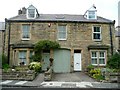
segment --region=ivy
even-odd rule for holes
[[[38,52],[42,50],[48,50],[53,49],[60,48],[59,42],[58,44],[56,41],[43,40],[41,41],[40,41],[36,43],[34,48],[36,52]]]
[[[38,42],[37,42],[34,47],[35,55],[32,56],[33,61],[38,61],[39,63],[42,57],[41,52],[43,50],[47,50],[60,48],[60,47],[59,43],[55,41],[46,40],[42,40]]]

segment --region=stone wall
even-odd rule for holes
[[[18,42],[21,42],[21,30],[22,24],[30,24],[31,28],[30,29],[30,40],[28,41],[23,41],[26,42],[33,43],[33,44],[41,40],[47,39],[59,42],[61,46],[61,48],[67,48],[71,50],[71,62],[72,64],[73,60],[73,55],[74,51],[72,51],[72,50],[77,49],[81,50],[82,58],[82,66],[85,67],[89,64],[90,64],[90,53],[88,49],[88,46],[91,45],[106,45],[110,46],[111,45],[110,40],[110,29],[109,24],[105,24],[87,23],[68,23],[52,22],[47,22],[41,23],[43,22],[23,23],[21,22],[17,23],[15,22],[11,24],[11,27],[10,44],[14,44]],[[57,39],[57,28],[58,24],[66,24],[67,26],[67,40],[61,41]],[[92,40],[92,26],[95,25],[101,26],[102,34],[102,40],[98,42]],[[114,26],[112,26],[112,30],[113,38],[112,36],[113,42],[113,47],[115,43],[115,33]],[[13,57],[12,53],[13,53],[11,50],[11,61]],[[8,39],[8,34],[6,36],[6,42]],[[110,49],[109,47],[108,54],[110,54]],[[6,49],[7,47],[7,41],[6,43]],[[51,26],[48,25],[51,24]],[[115,46],[114,49],[115,51]],[[8,33],[8,31],[6,32]],[[12,48],[10,49],[12,50]]]
[[[3,30],[0,30],[0,53],[1,55],[3,51],[4,41],[4,34],[5,34]]]

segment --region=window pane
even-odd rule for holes
[[[19,51],[19,59],[20,61],[18,62],[24,62],[24,64],[27,64],[26,55],[27,55],[27,51],[25,50],[21,50],[23,51]]]
[[[97,64],[97,58],[92,58],[91,61],[92,64]]]
[[[100,27],[94,27],[94,32],[100,32]]]
[[[96,26],[94,27],[93,28],[93,39],[101,39],[101,32],[100,27]]]
[[[100,39],[100,35],[101,34],[97,33],[92,34],[94,35],[94,39]]]
[[[97,52],[92,52],[92,57],[97,57]]]
[[[95,19],[95,11],[89,11],[89,18],[91,19]]]
[[[29,36],[30,32],[30,26],[28,25],[23,25],[22,28],[22,38],[30,38],[30,34]]]
[[[97,64],[97,53],[98,52],[94,51],[92,52],[91,61],[92,64]]]
[[[36,17],[35,16],[35,9],[29,9],[28,12],[28,16],[32,18]]]
[[[58,39],[66,39],[66,26],[60,26],[62,25],[58,26]]]
[[[99,64],[105,64],[105,59],[104,58],[100,58],[99,60]]]
[[[100,52],[99,51],[100,57],[104,57],[104,53],[106,52]]]

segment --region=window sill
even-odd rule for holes
[[[95,39],[92,40],[96,42],[101,42],[103,40],[99,39],[101,40]]]
[[[96,64],[91,64],[94,66],[106,66],[106,64],[98,64],[100,65]]]
[[[28,38],[24,39],[26,38],[24,38],[20,39],[26,41],[31,40]]]
[[[68,39],[57,39],[60,41],[66,41]]]
[[[94,66],[98,66],[98,64],[91,64]]]
[[[99,64],[99,66],[106,66],[106,64]]]

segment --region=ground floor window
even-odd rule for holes
[[[104,51],[91,51],[91,64],[94,65],[106,65],[106,52]]]
[[[22,64],[26,65],[27,63],[27,59],[26,54],[27,56],[27,50],[20,50],[19,53],[19,61],[20,63],[18,64]]]
[[[15,65],[22,65],[20,64],[24,65],[27,65],[32,62],[32,57],[34,53],[33,49],[27,48],[17,48],[19,49],[14,49],[13,54],[13,62],[11,62]]]

